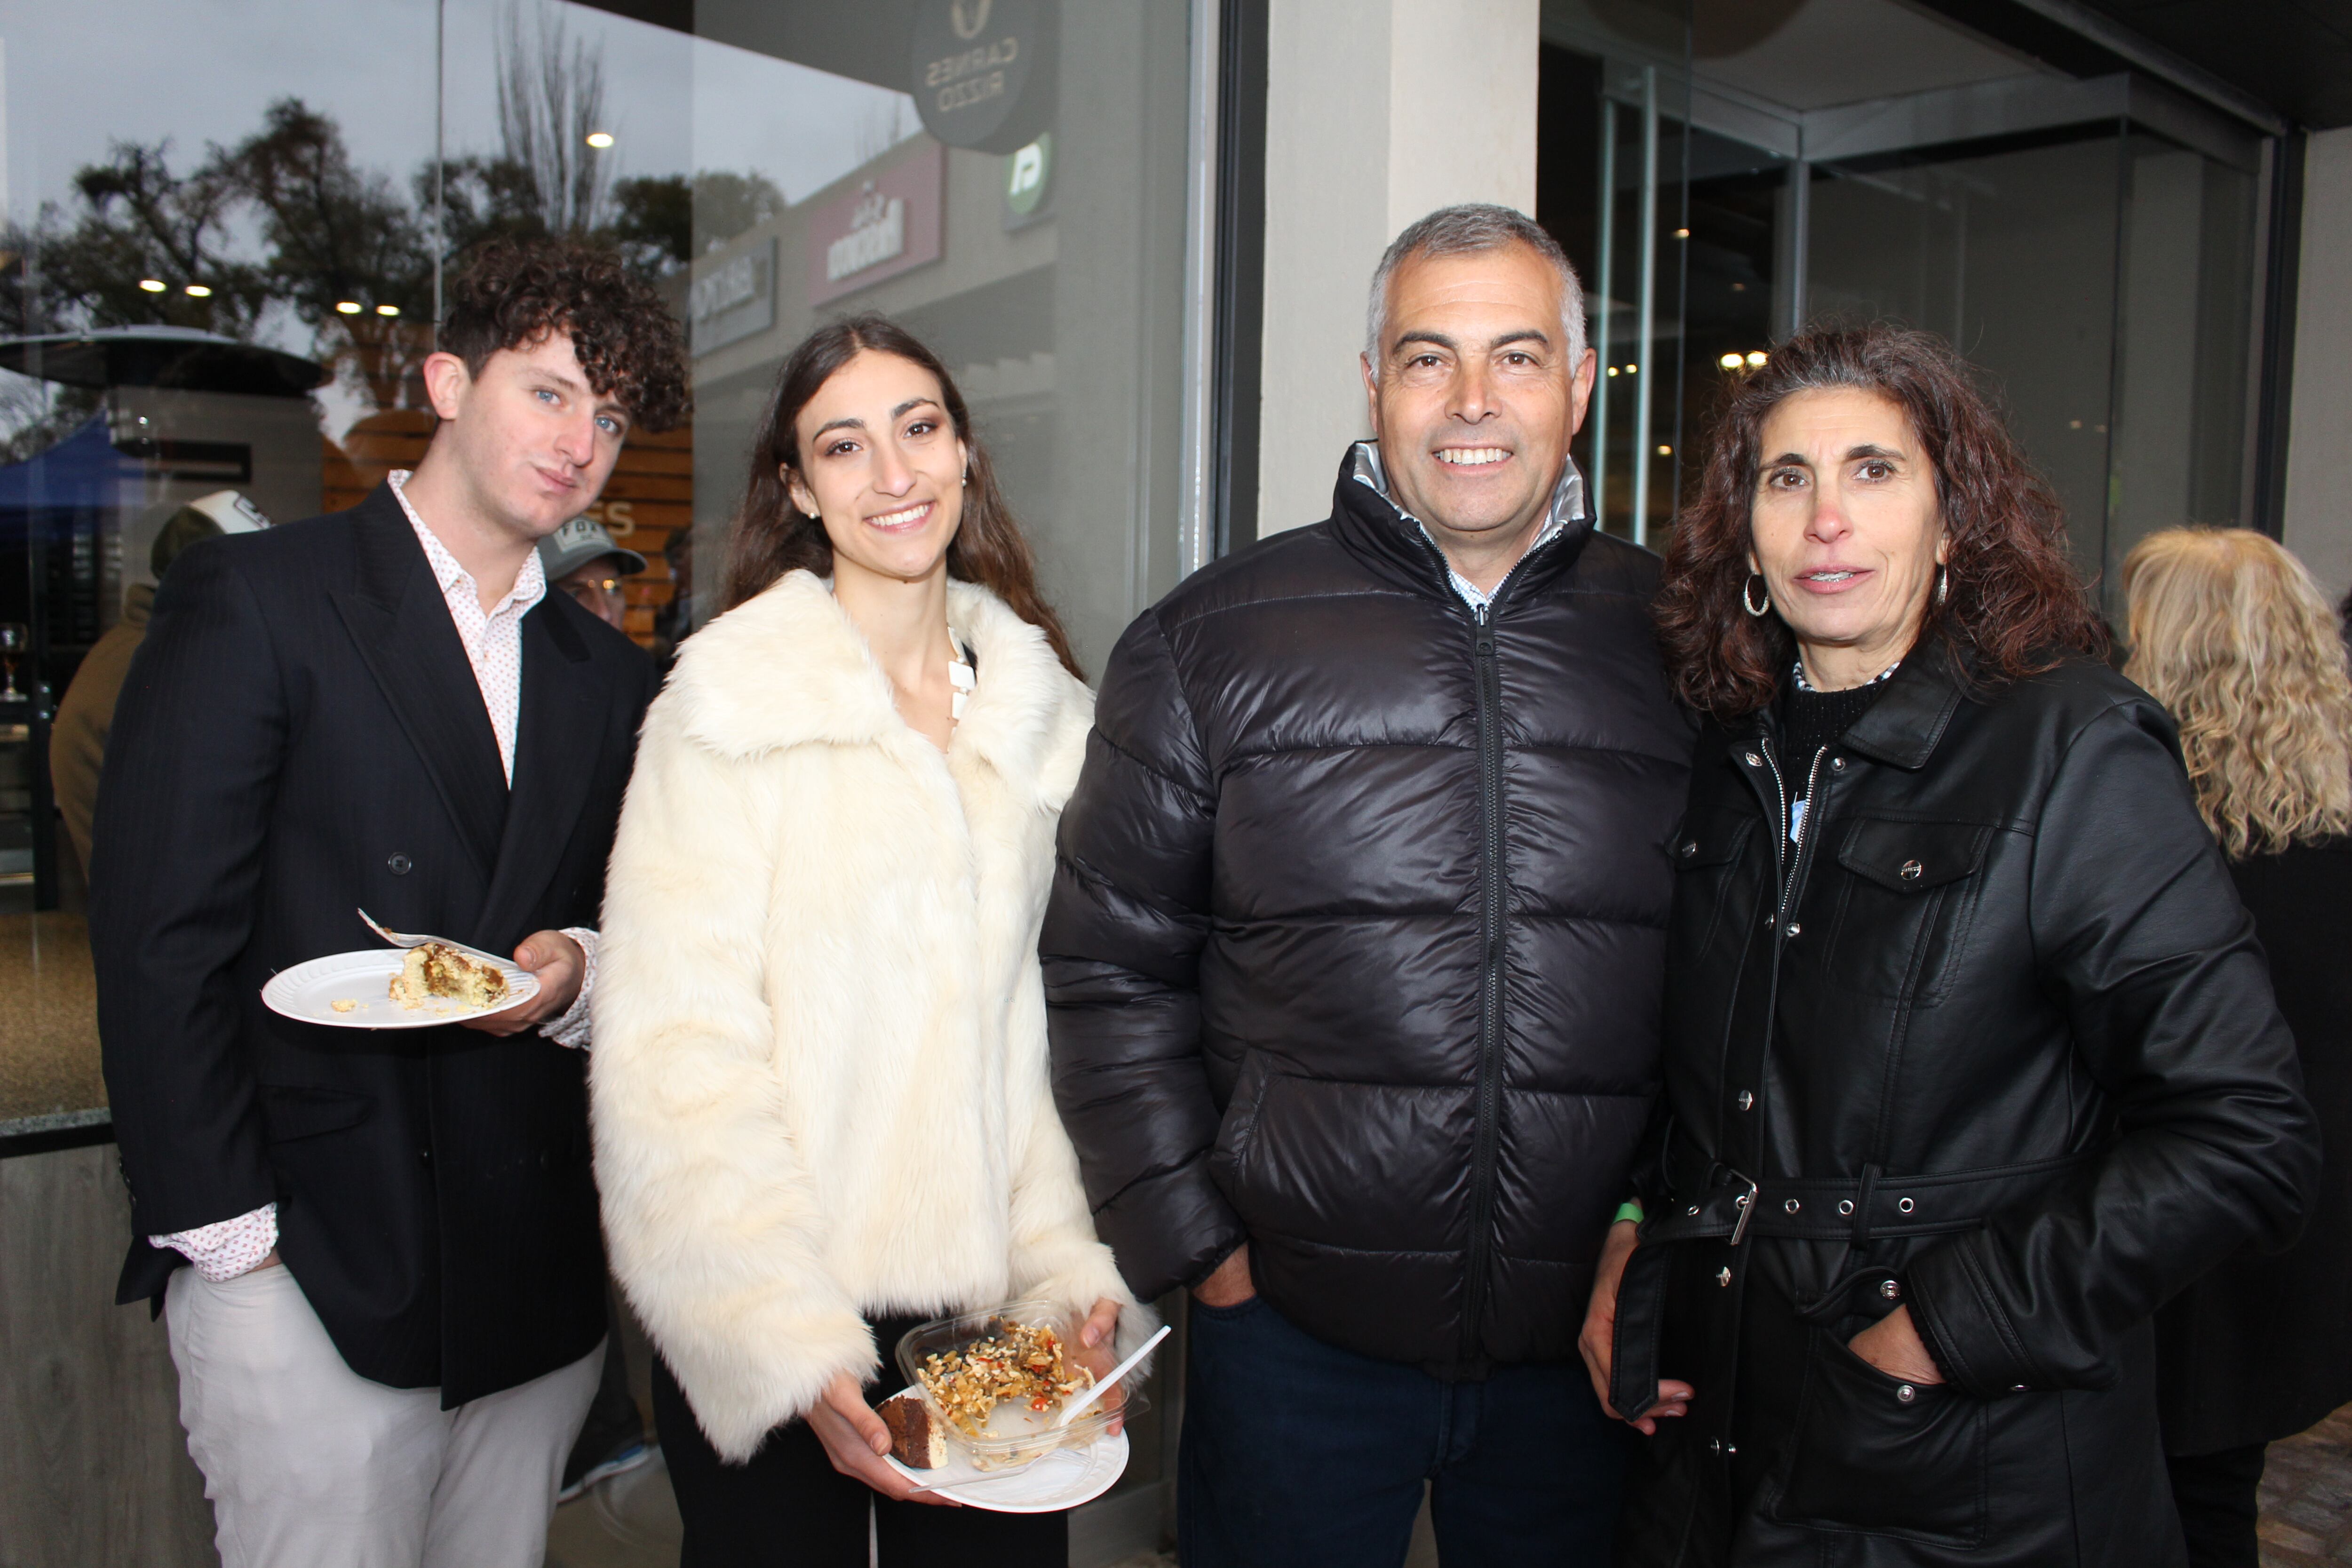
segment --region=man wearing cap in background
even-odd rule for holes
[[[133,584],[125,594],[121,617],[90,648],[69,683],[53,721],[49,751],[54,797],[85,877],[90,861],[92,816],[106,744],[119,693],[135,652],[144,637],[157,587],[174,559],[192,543],[216,535],[257,531],[269,526],[269,520],[246,497],[235,489],[221,489],[183,506],[166,520],[152,544],[150,560],[155,584]]]
[[[567,594],[585,608],[625,634],[627,630],[624,579],[646,572],[648,563],[639,552],[620,547],[602,523],[584,514],[568,521],[537,545],[547,581],[554,589]]]

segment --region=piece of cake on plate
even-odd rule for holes
[[[504,999],[509,989],[505,976],[499,969],[440,942],[428,942],[406,951],[402,970],[390,983],[389,998],[407,1010],[417,1010],[429,999],[446,999],[467,1010],[489,1008]]]
[[[920,1398],[902,1393],[885,1401],[876,1409],[890,1433],[892,1455],[909,1468],[929,1469],[943,1467],[948,1460],[943,1433]]]

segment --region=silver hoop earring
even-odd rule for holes
[[[1760,604],[1755,599],[1754,585],[1763,581],[1760,574],[1751,573],[1747,582],[1743,584],[1742,605],[1746,613],[1752,617],[1760,617],[1769,613],[1771,607],[1768,587]]]
[[[1938,576],[1936,593],[1936,603],[1940,609],[1948,600],[1948,567],[1939,565]]]

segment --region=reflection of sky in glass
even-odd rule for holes
[[[0,0],[0,46],[5,46],[7,216],[26,222],[43,199],[71,207],[74,171],[104,157],[110,141],[172,141],[174,169],[194,167],[209,143],[231,143],[253,132],[268,102],[293,94],[338,121],[356,163],[406,182],[433,152],[435,5],[420,0]],[[796,201],[917,129],[912,101],[904,94],[558,0],[537,0],[519,9],[526,35],[549,21],[601,52],[614,145],[607,154],[614,179],[714,170],[762,173]],[[509,9],[504,0],[448,0],[446,144],[453,156],[497,150],[496,44]]]
[[[696,168],[764,173],[795,203],[920,130],[918,112],[912,97],[709,40],[697,40],[694,47],[693,130]]]
[[[40,199],[67,204],[75,170],[105,156],[110,141],[172,141],[174,168],[194,166],[210,142],[231,143],[257,129],[266,104],[296,94],[339,120],[356,161],[404,180],[432,153],[434,5],[426,0],[0,0],[0,43],[5,41],[9,217],[26,222]]]
[[[614,179],[709,170],[763,174],[796,202],[919,128],[912,100],[906,95],[710,40],[695,38],[578,5],[559,4],[520,10],[527,36],[538,18],[554,18],[570,38],[602,46]],[[450,0],[447,17],[447,143],[453,156],[498,147],[497,47],[509,11],[503,0]]]
[[[5,50],[5,218],[29,225],[46,202],[69,225],[82,209],[72,179],[118,142],[170,142],[170,167],[185,175],[216,145],[232,145],[258,130],[268,104],[292,95],[337,121],[356,165],[386,175],[404,195],[434,154],[436,4],[420,0],[0,0],[0,50]],[[561,34],[601,58],[611,147],[602,154],[610,181],[707,171],[758,172],[797,202],[919,129],[912,99],[899,92],[557,0],[446,0],[445,146],[452,158],[499,153],[498,45],[517,21],[526,40]],[[301,354],[314,352],[311,330],[276,305],[258,322],[257,338]],[[319,390],[330,429],[340,432],[367,406],[339,384]],[[233,226],[236,250],[257,252],[257,226],[249,217]],[[28,387],[0,400],[0,426],[13,426]]]

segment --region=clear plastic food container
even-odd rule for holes
[[[1096,1377],[1112,1369],[1111,1345],[1082,1350],[1076,1338],[1083,1321],[1050,1302],[1028,1300],[930,1321],[908,1331],[899,1342],[895,1355],[908,1384],[920,1390],[925,1405],[953,1452],[982,1471],[1014,1471],[1060,1448],[1086,1447],[1108,1429],[1114,1420],[1137,1414],[1144,1407],[1140,1397],[1129,1390],[1137,1376],[1132,1373],[1066,1426],[1055,1427],[1063,1403],[1081,1397]],[[1041,1411],[1020,1400],[999,1399],[978,1436],[967,1432],[951,1418],[922,1379],[930,1358],[961,1352],[1015,1327],[1049,1331],[1061,1343],[1066,1368],[1078,1386],[1066,1398]]]

